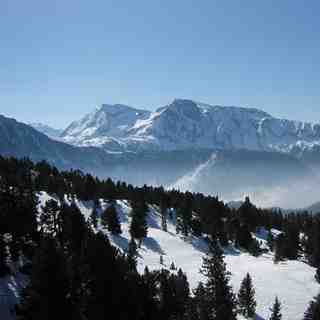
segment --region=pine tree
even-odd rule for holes
[[[268,233],[267,239],[267,243],[270,249],[270,251],[273,251],[274,249],[274,238],[272,233],[271,232],[270,230]]]
[[[140,248],[143,238],[147,237],[148,227],[147,222],[146,217],[147,219],[147,213],[148,209],[144,201],[140,201],[142,202],[133,203],[132,208],[132,210],[131,214],[132,218],[130,226],[130,231],[129,229],[132,238],[137,239],[139,242],[139,246]]]
[[[320,318],[320,295],[319,295],[312,301],[311,301],[307,310],[304,315],[304,319],[302,320],[319,320]]]
[[[162,255],[160,255],[160,265],[163,265],[164,264],[164,260]]]
[[[116,209],[114,205],[112,204],[102,213],[101,220],[102,224],[105,226],[107,226],[108,230],[113,234],[118,235],[122,233],[121,228],[121,226]]]
[[[251,277],[249,273],[248,272],[246,276],[242,281],[238,295],[238,303],[240,312],[244,317],[249,318],[253,318],[255,314],[256,308],[255,294],[255,290],[254,290]]]
[[[63,256],[61,252],[57,247],[53,239],[43,239],[35,257],[33,264],[31,280],[29,285],[24,292],[21,303],[18,308],[18,320],[31,320],[54,319],[61,317],[62,309],[64,317],[71,319],[72,310],[72,306],[68,298],[69,290],[69,283],[65,264],[66,260]]]
[[[175,269],[176,271],[176,267],[173,261],[170,266],[170,270],[174,271]]]
[[[97,209],[95,206],[92,210],[91,214],[90,215],[91,222],[93,227],[96,229],[97,229],[98,225],[98,214]]]
[[[7,248],[4,238],[4,235],[0,233],[0,277],[3,277],[9,273],[9,270],[7,260],[8,259]]]
[[[161,221],[161,226],[163,231],[167,232],[167,218],[168,212],[167,204],[165,200],[166,199],[162,199],[161,203],[160,204]]]
[[[315,278],[319,284],[320,282],[320,267],[317,267],[316,271]]]
[[[206,297],[209,308],[208,320],[218,320],[222,319],[229,320],[236,320],[236,299],[229,282],[230,273],[226,269],[223,253],[216,238],[214,238],[209,244],[209,252],[206,257],[203,258],[203,263],[201,271],[204,276],[206,276],[207,280],[205,285]]]
[[[208,297],[207,298],[206,290],[203,283],[201,282],[200,281],[197,287],[193,292],[194,294],[194,301],[198,320],[207,320],[211,319],[211,310]]]
[[[283,235],[279,235],[275,241],[275,246],[274,259],[274,263],[278,263],[279,261],[283,260],[284,256],[284,244],[285,240]]]
[[[127,256],[127,260],[129,267],[130,270],[135,271],[137,266],[137,255],[138,257],[137,246],[135,241],[132,237],[129,243]]]
[[[58,230],[58,220],[60,209],[58,202],[53,199],[49,199],[51,200],[47,200],[44,206],[42,206],[42,212],[40,215],[40,221],[41,231],[48,234],[53,235],[57,234]]]
[[[277,296],[275,299],[275,300],[274,304],[272,308],[272,312],[271,316],[269,320],[280,320],[282,319],[281,308],[281,304]]]

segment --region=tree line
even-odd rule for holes
[[[252,204],[248,197],[238,209],[230,208],[216,197],[193,193],[148,186],[136,187],[119,181],[103,180],[77,170],[61,171],[46,162],[32,163],[29,159],[0,158],[0,276],[19,271],[30,276],[30,284],[25,290],[20,304],[16,311],[18,319],[54,319],[62,313],[71,319],[104,319],[115,313],[119,319],[220,319],[235,319],[237,312],[250,319],[254,316],[256,305],[252,280],[249,274],[243,281],[239,293],[235,295],[230,285],[221,247],[230,243],[257,256],[262,252],[260,244],[251,234],[260,228],[283,230],[276,238],[269,231],[268,242],[270,250],[275,250],[275,263],[284,259],[296,259],[300,257],[319,269],[320,263],[320,221],[318,216],[306,213],[298,214],[284,214],[280,211],[259,209]],[[210,251],[203,262],[202,272],[207,280],[191,292],[186,276],[181,269],[175,271],[171,270],[150,271],[146,269],[143,275],[137,272],[137,249],[147,234],[147,204],[157,205],[161,214],[161,226],[166,232],[168,219],[175,219],[177,232],[186,237],[190,235],[206,236]],[[115,205],[116,199],[127,199],[132,207],[130,233],[132,237],[127,252],[123,253],[113,247],[105,233],[100,233],[97,227],[98,221],[112,233],[121,235],[121,226]],[[85,220],[74,200],[93,200],[95,204],[89,220]],[[48,201],[39,214],[37,207],[37,194],[41,191],[46,191],[58,200]],[[319,297],[309,305],[305,319],[316,319],[319,315]],[[276,298],[270,319],[281,319],[280,301]],[[107,199],[111,204],[99,215],[99,199]],[[65,200],[66,195],[70,199],[68,205]],[[315,278],[320,279],[318,270]]]

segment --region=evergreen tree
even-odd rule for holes
[[[71,319],[72,313],[72,307],[68,298],[69,290],[69,285],[65,263],[66,260],[59,249],[57,248],[54,239],[43,239],[43,240],[33,262],[32,274],[30,284],[25,290],[22,299],[22,301],[17,310],[18,320],[29,320],[56,319],[61,318],[62,312],[64,317]]]
[[[135,241],[132,237],[129,243],[127,256],[128,266],[129,264],[129,269],[135,271],[137,266],[137,255],[138,257],[137,246]]]
[[[194,295],[194,300],[197,317],[198,320],[207,320],[212,319],[211,314],[211,309],[209,301],[206,290],[202,282],[199,282],[197,288],[193,291]]]
[[[13,262],[17,262],[19,259],[21,255],[21,240],[17,237],[14,235],[12,235],[12,238],[10,244],[10,252],[11,258]]]
[[[302,320],[319,320],[320,318],[320,295],[318,295],[314,300],[310,302],[309,306],[304,315],[304,319]]]
[[[254,290],[251,277],[249,273],[248,272],[246,276],[242,281],[238,295],[238,303],[240,312],[244,317],[249,318],[253,318],[255,314],[256,308],[255,294],[255,290]]]
[[[252,243],[253,239],[250,231],[249,230],[248,226],[244,224],[245,225],[240,225],[240,226],[237,231],[236,236],[236,246],[249,250],[250,246]]]
[[[7,246],[4,239],[4,235],[0,233],[0,277],[4,277],[5,275],[9,274],[8,259]]]
[[[108,230],[113,234],[114,234],[118,235],[122,233],[121,229],[121,225],[118,216],[117,211],[113,203],[102,213],[101,220],[102,224],[105,226],[107,226]]]
[[[130,226],[130,231],[129,229],[132,238],[137,239],[139,243],[139,247],[140,247],[143,239],[147,236],[148,228],[147,222],[146,217],[147,219],[147,213],[148,209],[144,201],[140,201],[142,202],[137,202],[132,204],[132,210],[131,214],[132,218]]]
[[[320,267],[317,267],[316,271],[315,278],[319,284],[320,282]]]
[[[209,307],[209,311],[208,320],[218,320],[222,319],[229,320],[236,320],[236,299],[229,282],[230,273],[226,269],[223,253],[216,238],[209,242],[209,252],[206,257],[203,258],[203,263],[201,271],[202,273],[207,279],[205,286],[207,303]]]
[[[47,233],[51,235],[57,234],[58,230],[58,218],[60,209],[59,205],[57,201],[53,199],[49,199],[51,200],[47,200],[44,206],[42,206],[42,211],[40,215],[40,222],[41,232],[43,233]]]
[[[267,239],[267,243],[270,249],[270,251],[273,251],[274,249],[274,238],[272,233],[271,232],[270,230],[268,233]]]
[[[274,259],[274,263],[278,263],[279,261],[283,260],[284,256],[284,249],[285,243],[284,245],[285,240],[284,236],[282,234],[280,235],[279,235],[275,241],[275,246]]]
[[[175,269],[176,271],[176,267],[173,261],[170,266],[170,270],[174,271]]]
[[[238,214],[242,223],[248,226],[249,231],[252,232],[254,231],[258,224],[258,210],[251,202],[249,198],[250,197],[246,197],[244,202],[240,207],[238,210]]]
[[[281,308],[281,304],[279,300],[278,301],[278,297],[276,297],[275,300],[274,304],[272,308],[272,311],[271,316],[269,320],[280,320],[282,319]]]
[[[98,212],[96,206],[94,206],[90,215],[90,220],[92,224],[92,225],[96,230],[98,226]]]
[[[163,198],[160,204],[161,222],[161,226],[163,231],[167,232],[167,222],[168,210],[167,203],[166,199]]]

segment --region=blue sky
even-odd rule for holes
[[[226,0],[214,1],[164,0],[160,1],[60,0],[45,1],[41,0],[0,0],[0,113],[26,121],[41,121],[61,128],[102,103],[123,103],[153,109],[168,103],[175,98],[188,98],[213,104],[251,106],[260,108],[277,116],[305,120],[320,121],[320,24],[319,20],[320,2],[315,0],[303,1],[272,0],[264,1],[230,1]]]

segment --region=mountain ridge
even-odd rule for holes
[[[121,109],[121,117],[117,118],[102,106],[98,111],[94,111],[77,122],[72,122],[72,130],[68,129],[61,136],[64,142],[80,146],[94,146],[103,148],[104,150],[121,152],[126,151],[138,152],[148,150],[181,150],[191,148],[232,149],[244,149],[260,151],[277,151],[288,153],[306,148],[320,143],[320,124],[300,121],[281,119],[276,118],[264,111],[254,108],[248,108],[229,106],[216,106],[185,99],[176,99],[171,103],[152,112],[125,106],[127,110]],[[108,105],[113,111],[117,109],[117,105]],[[100,117],[102,111],[105,118]]]

